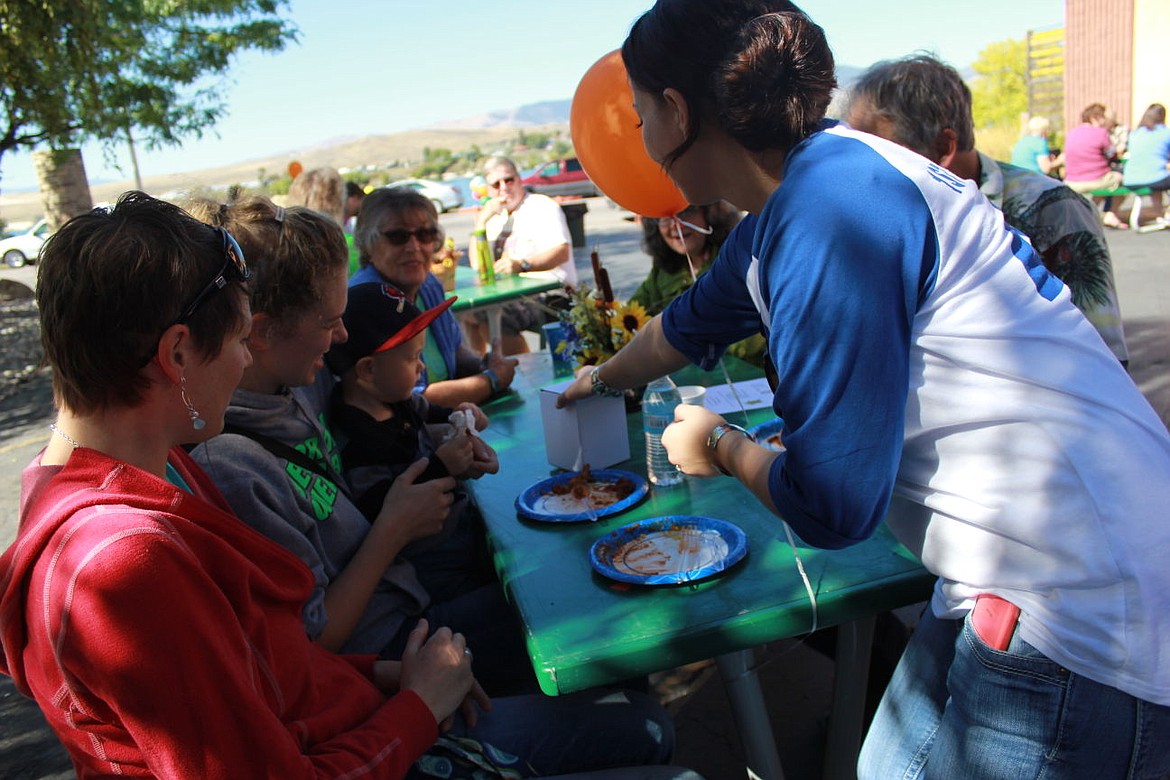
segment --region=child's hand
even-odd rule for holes
[[[485,474],[496,474],[499,470],[499,463],[497,454],[488,444],[478,437],[468,437],[472,439],[473,461],[464,478],[478,479]]]
[[[489,419],[482,409],[472,402],[462,402],[455,407],[457,411],[470,411],[474,419],[475,427],[476,431],[483,431],[489,424]]]
[[[474,458],[473,441],[478,438],[468,433],[461,433],[439,445],[436,449],[435,455],[442,461],[451,475],[461,477],[471,468]]]

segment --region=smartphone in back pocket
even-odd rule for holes
[[[1006,650],[1014,633],[1021,610],[1010,602],[992,594],[981,594],[976,597],[976,602],[971,614],[971,625],[978,637],[992,649],[1002,651]]]

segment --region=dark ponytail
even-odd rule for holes
[[[835,82],[833,59],[822,30],[788,0],[660,0],[634,23],[622,48],[622,57],[632,84],[659,97],[666,88],[674,88],[685,98],[691,120],[686,139],[666,156],[663,166],[669,168],[696,140],[703,122],[713,121],[750,150],[790,148],[813,131],[827,109]]]
[[[833,58],[822,29],[800,11],[766,14],[752,19],[741,30],[736,50],[718,69],[713,80],[716,111],[721,126],[732,138],[749,150],[790,149],[813,132],[824,117],[836,85]]]

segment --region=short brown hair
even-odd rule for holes
[[[140,192],[125,192],[112,210],[98,209],[70,220],[45,244],[38,269],[36,296],[41,322],[41,339],[47,362],[52,366],[55,397],[72,412],[89,413],[115,407],[134,407],[142,403],[150,381],[142,371],[145,359],[156,347],[161,334],[177,320],[181,310],[201,292],[225,262],[223,236],[175,206]],[[228,332],[245,324],[241,296],[218,294],[208,296],[187,321],[195,347],[206,360],[218,356]]]
[[[209,223],[227,228],[240,244],[247,258],[252,275],[249,285],[252,313],[267,313],[279,326],[292,324],[322,301],[324,285],[321,280],[348,266],[348,250],[341,227],[327,216],[306,207],[279,207],[266,197],[254,196],[229,205],[201,202],[194,204],[191,209]]]
[[[1084,123],[1090,123],[1092,120],[1105,117],[1107,110],[1105,106],[1098,102],[1090,104],[1084,108],[1081,114],[1081,121]]]

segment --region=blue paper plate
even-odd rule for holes
[[[590,550],[591,564],[598,573],[615,580],[643,585],[670,585],[694,582],[724,571],[739,562],[748,553],[747,537],[740,528],[724,520],[692,516],[665,516],[635,522],[617,529],[595,541]]]
[[[550,522],[574,522],[597,519],[619,513],[635,505],[647,496],[649,488],[645,478],[633,472],[614,469],[592,469],[590,482],[614,483],[623,478],[634,483],[634,491],[626,497],[609,505],[591,509],[583,509],[567,506],[569,499],[551,494],[554,486],[569,482],[579,472],[564,472],[538,482],[525,489],[515,500],[517,514],[528,519]]]
[[[779,451],[784,449],[784,446],[775,441],[768,441],[772,437],[779,437],[783,430],[783,420],[779,418],[775,418],[752,427],[748,430],[756,436],[758,443],[772,450]]]

